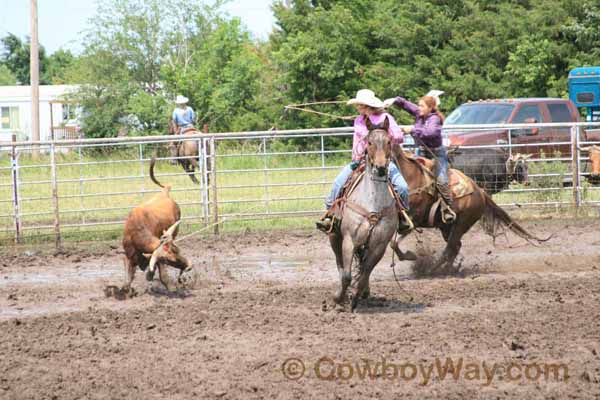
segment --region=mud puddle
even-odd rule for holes
[[[232,259],[217,257],[213,257],[209,259],[199,259],[193,260],[194,267],[201,274],[210,279],[215,277],[224,276],[238,280],[249,280],[264,279],[282,281],[296,281],[303,278],[305,274],[312,274],[317,270],[319,271],[318,278],[323,277],[323,279],[332,279],[329,273],[320,273],[329,271],[337,275],[334,263],[332,266],[330,261],[325,262],[311,257],[287,257],[273,256],[269,254],[256,254],[249,256],[243,256]]]
[[[121,269],[109,269],[104,268],[100,269],[88,269],[77,271],[58,271],[23,273],[17,273],[4,275],[0,281],[0,287],[11,285],[25,285],[29,284],[36,285],[44,285],[53,284],[70,285],[79,284],[81,280],[95,280],[103,278],[109,278],[123,273]]]

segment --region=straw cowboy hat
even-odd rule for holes
[[[186,97],[181,95],[177,95],[175,102],[177,104],[184,104],[188,103],[189,99]]]
[[[358,91],[355,98],[351,99],[347,102],[348,105],[352,105],[359,104],[368,106],[374,108],[384,108],[384,103],[380,99],[376,97],[373,91],[368,89],[363,89]]]

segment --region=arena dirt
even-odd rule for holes
[[[0,271],[0,399],[158,398],[247,399],[487,398],[599,398],[600,389],[600,222],[545,221],[524,223],[528,229],[537,234],[558,233],[551,242],[535,248],[514,237],[498,239],[496,245],[477,228],[464,237],[462,273],[455,277],[414,279],[409,263],[396,263],[399,288],[389,267],[392,255],[388,253],[373,273],[370,300],[362,302],[356,313],[335,311],[330,299],[339,282],[333,256],[324,235],[312,231],[257,233],[195,239],[181,243],[184,250],[196,267],[177,294],[166,294],[157,281],[148,284],[139,270],[134,283],[136,296],[120,297],[112,287],[121,285],[124,278],[123,258],[117,245],[92,252],[86,247],[51,256],[33,252],[2,256]],[[443,245],[439,233],[427,232],[419,236],[426,246],[436,250]],[[414,235],[405,243],[404,248],[415,249]],[[443,369],[453,363],[455,375]]]

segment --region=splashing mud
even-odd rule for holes
[[[446,276],[451,276],[462,275],[462,260],[457,259],[451,267],[445,266],[437,267],[438,258],[433,250],[427,246],[420,246],[417,250],[417,261],[416,259],[410,267],[414,277],[419,279],[422,278]]]
[[[104,293],[107,298],[111,297],[120,300],[124,300],[132,298],[138,295],[137,291],[133,288],[128,289],[121,287],[113,285],[107,285],[104,289]]]

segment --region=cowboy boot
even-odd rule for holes
[[[453,198],[448,184],[437,180],[436,182],[436,186],[444,205],[442,208],[442,221],[447,224],[453,223],[456,218],[456,215],[453,209]]]

